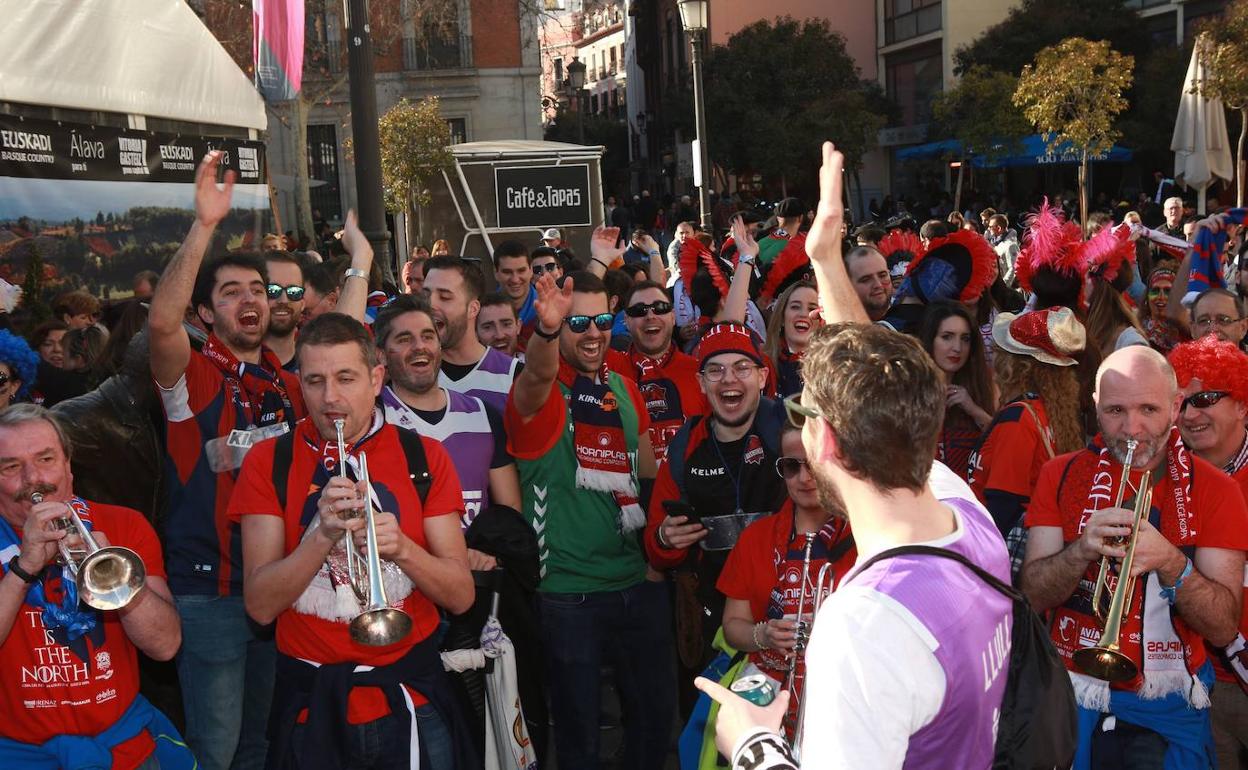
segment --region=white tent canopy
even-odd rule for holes
[[[251,82],[184,0],[0,0],[0,17],[7,19],[0,29],[0,101],[123,114],[264,130],[267,124],[264,103]]]

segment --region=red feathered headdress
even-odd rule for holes
[[[1105,227],[1095,236],[1084,243],[1079,251],[1079,258],[1088,273],[1102,278],[1108,282],[1113,282],[1120,272],[1124,265],[1134,265],[1136,257],[1135,245],[1130,238],[1130,226],[1124,224],[1113,228]]]
[[[926,302],[941,298],[929,296],[917,274],[929,263],[934,260],[943,261],[953,266],[961,285],[957,300],[964,303],[976,302],[998,276],[998,262],[996,253],[984,237],[972,231],[958,229],[947,236],[931,239],[926,250],[911,260],[905,275],[911,292]]]
[[[760,295],[763,306],[770,304],[781,291],[783,286],[792,278],[810,270],[810,261],[804,246],[806,235],[802,233],[792,237],[776,257],[768,270]]]
[[[890,268],[897,262],[903,262],[908,263],[919,259],[925,254],[926,250],[921,240],[915,233],[905,230],[894,230],[881,239],[877,248],[884,257]]]
[[[720,292],[722,296],[726,297],[729,290],[729,283],[722,270],[718,261],[710,250],[695,238],[687,238],[681,246],[679,256],[680,273],[687,293],[700,266],[705,267],[711,276],[713,283]]]
[[[1198,339],[1177,345],[1169,355],[1169,360],[1174,369],[1179,386],[1187,387],[1193,379],[1200,379],[1202,390],[1208,391],[1213,390],[1230,392],[1231,398],[1248,405],[1248,355],[1241,351],[1235,343],[1220,340],[1211,334]]]
[[[1032,277],[1043,267],[1068,276],[1086,275],[1086,267],[1082,260],[1083,235],[1078,225],[1067,221],[1059,208],[1050,206],[1046,198],[1037,213],[1028,219],[1028,229],[1016,263],[1016,272],[1020,285],[1027,291],[1032,291]]]

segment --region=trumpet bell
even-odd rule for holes
[[[83,602],[98,610],[116,610],[126,606],[144,589],[146,573],[144,563],[135,551],[121,546],[109,546],[93,552],[82,561],[77,569],[80,597]]]
[[[1090,647],[1074,651],[1072,658],[1077,667],[1086,674],[1108,682],[1124,682],[1135,678],[1138,673],[1138,667],[1128,656],[1110,647]]]
[[[350,621],[350,636],[356,643],[369,646],[387,646],[402,640],[412,631],[412,619],[404,610],[388,607],[365,610]]]

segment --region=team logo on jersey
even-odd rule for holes
[[[760,465],[764,458],[764,449],[761,440],[757,435],[751,434],[747,442],[746,449],[743,458],[744,462],[753,465]]]
[[[608,390],[601,400],[601,407],[604,412],[613,412],[618,410],[618,405],[615,394]]]
[[[105,651],[99,651],[95,656],[95,664],[98,670],[102,672],[110,670],[111,665],[111,657],[109,652]]]
[[[652,417],[661,415],[668,410],[667,389],[661,384],[657,382],[648,382],[640,385],[639,389],[648,411]]]
[[[611,438],[610,434],[604,432],[600,433],[597,439],[597,443],[602,447],[608,447],[611,443]]]

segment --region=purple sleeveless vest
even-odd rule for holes
[[[942,705],[934,720],[911,736],[903,768],[947,768],[988,769],[992,765],[999,712],[1007,677],[1012,625],[1012,603],[964,567],[950,560],[925,556],[904,556],[882,561],[848,580],[856,587],[870,587],[904,606],[928,631],[938,644],[934,654],[945,673],[946,689]],[[955,498],[941,501],[957,511],[963,528],[960,538],[940,546],[959,553],[1005,582],[1010,583],[1010,562],[1001,537],[993,522],[971,502]]]
[[[513,358],[493,348],[487,347],[484,355],[472,371],[459,380],[451,380],[443,371],[439,375],[439,384],[448,390],[479,398],[502,414],[514,379],[517,361]]]
[[[437,424],[430,424],[411,411],[387,386],[381,393],[387,421],[442,443],[450,456],[461,484],[465,508],[462,523],[465,529],[489,503],[488,487],[490,466],[494,455],[495,441],[503,439],[494,436],[483,402],[478,398],[447,390],[448,402],[446,413]]]

